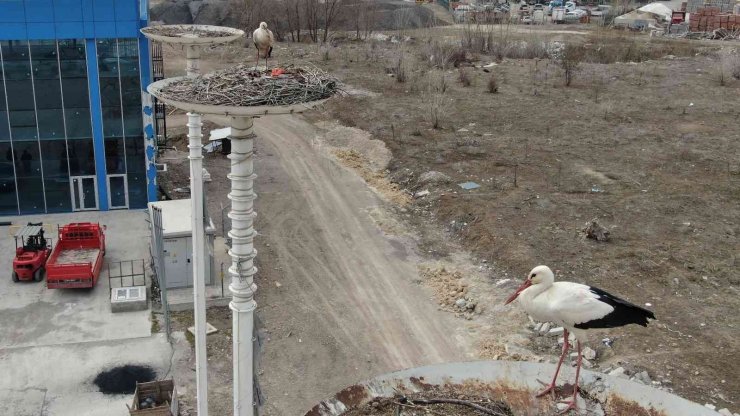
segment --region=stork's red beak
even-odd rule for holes
[[[506,305],[512,302],[518,297],[520,293],[532,285],[532,281],[528,279],[526,279],[524,283],[506,300],[505,305]]]

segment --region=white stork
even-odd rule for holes
[[[257,51],[257,61],[255,65],[256,69],[260,58],[264,58],[266,68],[267,70],[267,58],[271,58],[272,46],[274,39],[273,33],[267,28],[267,22],[261,22],[258,28],[253,33],[253,41]]]
[[[656,319],[654,313],[595,287],[571,282],[555,282],[553,273],[549,267],[543,265],[534,267],[525,281],[507,300],[506,305],[517,299],[523,308],[533,319],[543,322],[552,322],[564,328],[564,341],[562,351],[554,377],[546,389],[538,394],[538,398],[551,392],[554,394],[555,383],[561,366],[569,348],[569,332],[574,334],[577,341],[577,349],[578,353],[576,371],[576,377],[572,400],[567,402],[568,406],[561,414],[576,408],[576,400],[578,392],[578,381],[582,358],[581,351],[581,342],[586,340],[586,331],[591,329],[619,327],[630,324],[647,326],[648,319]]]

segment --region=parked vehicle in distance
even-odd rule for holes
[[[59,228],[57,242],[46,264],[47,284],[48,289],[61,288],[91,288],[95,286],[102,268],[105,251],[105,243],[104,226],[94,223],[71,223]]]
[[[547,14],[552,15],[553,8],[565,7],[565,13],[573,11],[577,9],[576,3],[572,1],[567,1],[564,7],[562,0],[552,0],[548,5],[547,10]]]

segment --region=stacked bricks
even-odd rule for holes
[[[690,16],[689,30],[692,32],[711,32],[717,29],[740,30],[740,15],[736,15],[724,13],[721,12],[719,7],[703,7],[695,10]]]

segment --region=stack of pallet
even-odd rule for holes
[[[721,13],[720,8],[718,7],[703,7],[695,10],[690,16],[689,30],[692,32],[711,32],[718,29],[736,30],[740,30],[740,15],[736,15],[727,13]]]

